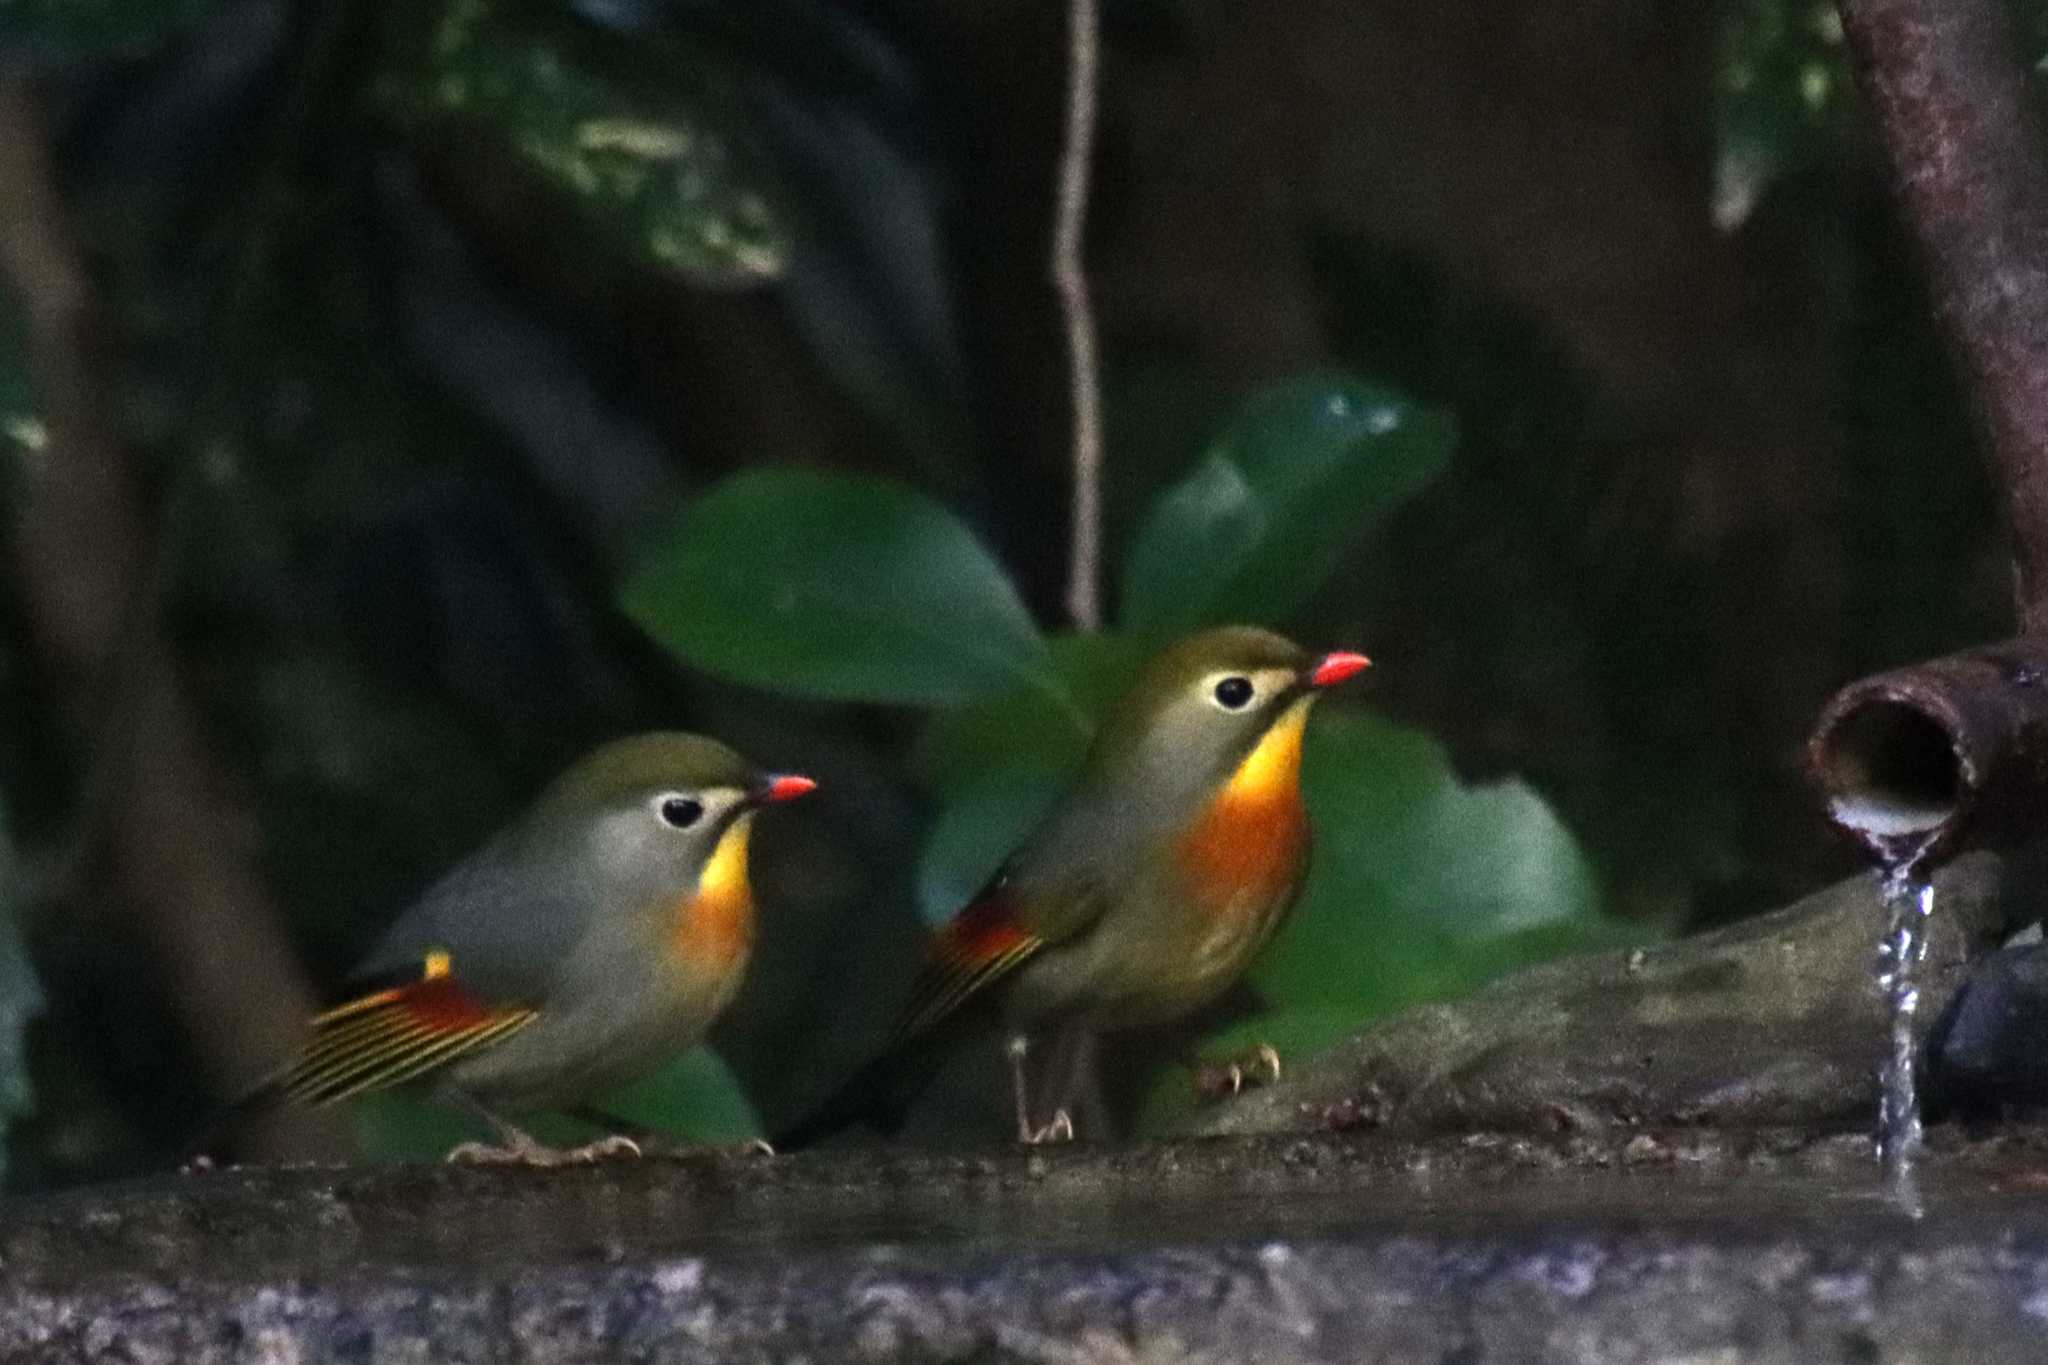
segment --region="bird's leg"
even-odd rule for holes
[[[1006,1051],[1010,1063],[1018,1141],[1031,1142],[1033,1130],[1030,1119],[1025,1061],[1029,1050],[1029,1038],[1021,1033],[1012,1036],[1007,1042]]]
[[[1084,1021],[1071,1021],[1058,1031],[1046,1064],[1039,1067],[1039,1102],[1052,1102],[1056,1111],[1068,1114],[1072,1130],[1086,1125],[1093,1134],[1112,1132],[1111,1114],[1103,1087],[1098,1055],[1099,1034]]]
[[[642,1154],[639,1145],[627,1136],[614,1135],[574,1148],[559,1148],[543,1143],[524,1130],[506,1120],[463,1091],[457,1090],[451,1092],[462,1105],[490,1125],[499,1138],[497,1145],[478,1142],[462,1143],[448,1153],[445,1161],[461,1163],[550,1166],[579,1162],[593,1162],[605,1157]]]
[[[1202,1099],[1214,1101],[1238,1094],[1248,1085],[1270,1085],[1278,1082],[1282,1073],[1281,1059],[1276,1049],[1267,1043],[1261,1043],[1247,1051],[1215,1061],[1191,1063],[1197,1095]]]
[[[1030,1047],[1029,1037],[1021,1033],[1012,1036],[1005,1048],[1011,1064],[1018,1141],[1033,1145],[1056,1141],[1072,1141],[1074,1134],[1071,1118],[1064,1109],[1057,1110],[1050,1121],[1042,1127],[1034,1127],[1031,1121],[1025,1063]]]

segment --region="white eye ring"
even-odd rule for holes
[[[1245,710],[1257,696],[1258,690],[1252,679],[1241,674],[1228,674],[1215,681],[1208,689],[1208,697],[1211,703],[1222,710],[1235,713]]]
[[[686,793],[680,792],[666,792],[654,797],[650,804],[658,819],[671,828],[679,830],[686,830],[696,825],[703,817],[705,808],[702,801]]]

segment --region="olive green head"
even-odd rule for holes
[[[1313,698],[1320,688],[1348,677],[1367,665],[1364,656],[1345,652],[1314,655],[1275,632],[1251,626],[1223,626],[1190,635],[1152,656],[1106,718],[1089,761],[1097,779],[1148,781],[1175,786],[1208,786],[1227,777],[1275,723]]]
[[[526,852],[553,862],[561,873],[584,876],[591,886],[614,894],[631,889],[627,901],[664,901],[693,890],[727,834],[762,805],[799,796],[816,785],[804,777],[766,773],[723,744],[701,736],[679,732],[657,732],[628,737],[602,745],[559,777],[540,797],[520,823],[515,835]]]

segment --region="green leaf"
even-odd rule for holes
[[[604,240],[648,265],[704,285],[736,286],[780,276],[791,244],[780,185],[750,124],[735,80],[699,50],[666,34],[620,34],[578,20],[554,7],[506,0],[450,0],[425,15],[399,8],[395,67],[375,89],[381,106],[405,123],[483,137],[551,190]]]
[[[1281,1009],[1315,1003],[1366,1006],[1361,1016],[1480,983],[1468,964],[1475,953],[1501,940],[1570,922],[1595,923],[1599,913],[1599,887],[1576,841],[1538,795],[1518,778],[1471,786],[1457,778],[1441,748],[1426,736],[1360,712],[1331,711],[1310,728],[1304,782],[1316,830],[1314,863],[1301,901],[1288,927],[1253,971],[1253,983]]]
[[[1517,778],[1470,786],[1459,780],[1440,747],[1427,736],[1362,713],[1327,708],[1310,726],[1303,780],[1315,830],[1313,862],[1300,904],[1249,976],[1267,1009],[1206,1039],[1201,1050],[1213,1054],[1270,1042],[1286,1057],[1308,1054],[1401,1007],[1463,993],[1507,970],[1577,949],[1609,946],[1633,933],[1602,917],[1596,880],[1576,841],[1536,793]],[[1162,1074],[1146,1101],[1144,1125],[1155,1131],[1186,1111],[1190,1101],[1187,1074],[1175,1067]]]
[[[648,1077],[604,1099],[601,1107],[659,1134],[701,1143],[738,1143],[762,1136],[765,1130],[755,1109],[721,1057],[710,1048],[701,1046],[687,1052]]]
[[[746,472],[728,479],[688,506],[674,529],[622,589],[623,608],[663,645],[695,666],[740,682],[825,698],[917,705],[954,705],[1024,687],[1064,699],[1047,646],[1005,573],[958,520],[929,499],[900,484],[873,477],[783,469]]]
[[[1311,378],[1272,391],[1255,400],[1187,477],[1161,494],[1137,533],[1124,570],[1120,623],[1128,631],[1167,635],[1226,620],[1280,624],[1316,590],[1363,534],[1445,467],[1455,440],[1450,420],[1389,391],[1347,379]]]
[[[1854,92],[1833,0],[1738,0],[1724,9],[1713,99],[1712,124],[1716,145],[1713,220],[1723,231],[1739,228],[1768,188],[1778,179],[1839,156],[1852,128]]]

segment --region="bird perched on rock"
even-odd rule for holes
[[[1032,1123],[1023,1066],[1031,1039],[1057,1027],[1110,1031],[1171,1022],[1213,1001],[1237,982],[1282,921],[1305,874],[1311,833],[1299,783],[1303,736],[1310,709],[1322,690],[1368,667],[1365,655],[1341,651],[1313,656],[1279,635],[1252,627],[1224,627],[1187,637],[1150,660],[1106,718],[1072,786],[981,892],[933,935],[910,1004],[880,1055],[815,1113],[778,1139],[778,1145],[800,1146],[856,1121],[892,1128],[935,1066],[943,1038],[973,1020],[994,1020],[1009,1036],[1018,1136],[1027,1141],[1072,1134],[1064,1111],[1042,1129]]]
[[[654,732],[605,744],[562,775],[518,819],[433,886],[396,921],[364,962],[342,1003],[313,1018],[309,1040],[293,1063],[234,1106],[239,1109],[280,1099],[322,1105],[401,1084],[417,1084],[488,1119],[503,1145],[468,1144],[450,1155],[542,1162],[634,1149],[629,1139],[616,1137],[565,1153],[545,1146],[502,1117],[505,1113],[575,1108],[695,1044],[738,991],[754,942],[754,909],[748,874],[749,826],[760,807],[812,791],[810,778],[762,773],[723,744],[692,734]]]

